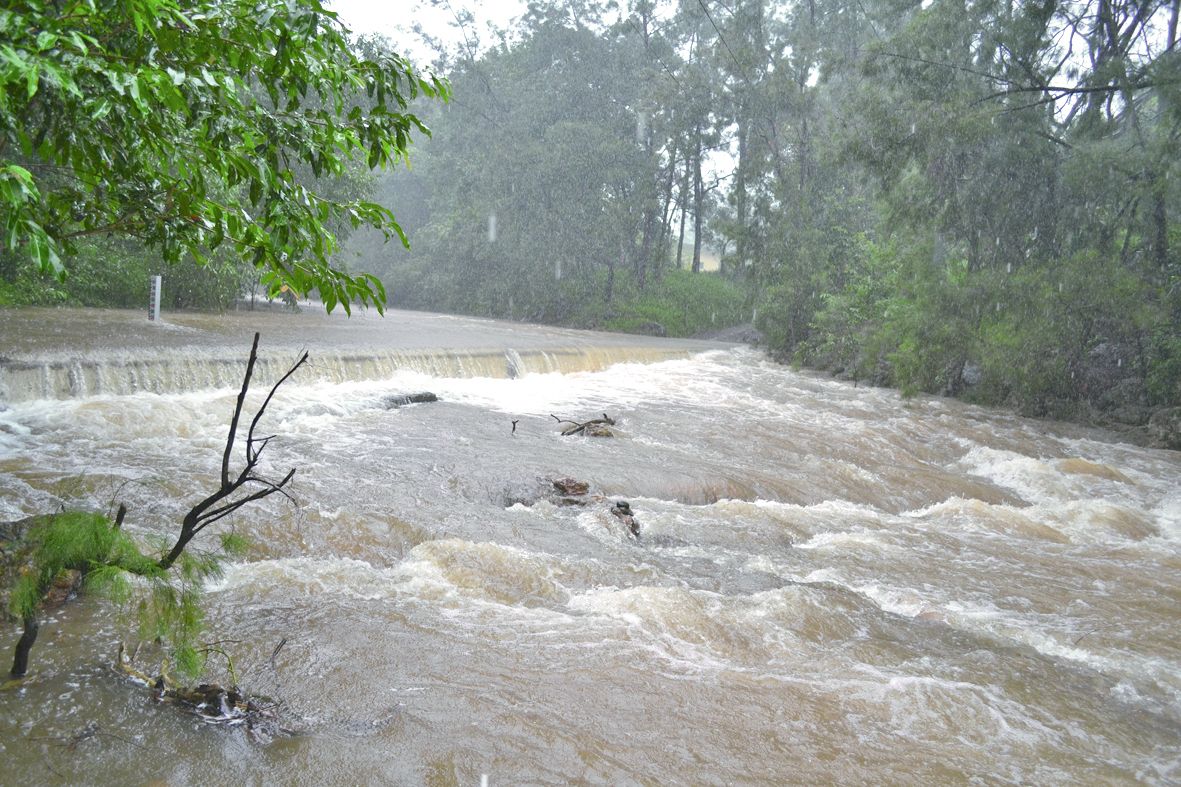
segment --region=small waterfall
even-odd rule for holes
[[[525,364],[518,351],[514,349],[510,349],[505,352],[506,368],[507,375],[509,379],[516,379],[522,376]]]
[[[245,354],[229,354],[223,349],[133,357],[125,353],[36,361],[0,359],[0,401],[14,402],[41,399],[72,399],[106,395],[128,395],[142,392],[171,393],[239,386],[245,363]],[[481,377],[512,379],[533,373],[596,372],[618,363],[650,363],[688,357],[692,352],[681,347],[635,346],[534,349],[444,350],[390,350],[353,354],[345,352],[313,352],[310,363],[300,377],[306,381],[346,382],[384,379],[406,369],[436,377],[468,378]],[[261,352],[255,374],[256,384],[270,384],[286,371],[296,357],[294,353]]]

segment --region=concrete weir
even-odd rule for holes
[[[303,379],[336,382],[381,379],[404,369],[442,377],[517,377],[530,373],[596,371],[617,363],[652,363],[728,346],[717,342],[669,339],[584,331],[418,312],[387,311],[385,317],[369,311],[328,314],[313,306],[299,312],[241,311],[218,315],[191,313],[166,314],[161,321],[148,322],[141,311],[78,309],[32,309],[0,310],[0,401],[73,398],[143,392],[167,393],[238,386],[253,332],[262,333],[256,382],[265,384],[284,372],[299,351],[308,350],[313,357]]]

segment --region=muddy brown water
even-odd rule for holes
[[[252,330],[263,330],[263,383],[306,346],[313,364],[280,392],[265,419],[271,473],[297,467],[294,506],[272,497],[226,524],[254,541],[250,554],[208,587],[209,639],[226,642],[244,687],[280,699],[284,718],[302,734],[264,743],[153,703],[109,666],[131,625],[110,602],[87,598],[60,611],[44,626],[30,679],[0,695],[2,783],[478,784],[484,774],[491,784],[1178,783],[1181,775],[1181,455],[1120,444],[1104,433],[1034,421],[938,399],[900,400],[894,391],[861,388],[782,368],[747,348],[557,330],[432,315],[172,315],[165,326],[148,326],[139,312],[0,311],[0,520],[71,505],[104,508],[116,498],[129,504],[128,529],[146,542],[164,536],[217,476],[226,427]],[[545,477],[585,479],[608,500],[629,500],[643,530],[635,543],[603,506],[583,509],[529,501]],[[550,414],[581,419],[604,412],[620,421],[614,439],[562,438]],[[423,390],[439,394],[440,402],[385,410],[382,396]]]

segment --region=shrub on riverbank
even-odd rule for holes
[[[60,280],[37,270],[30,261],[7,255],[0,262],[0,306],[47,305],[65,305],[114,308],[147,308],[150,276],[159,273],[164,275],[164,302],[169,308],[223,311],[231,306],[242,290],[244,274],[253,271],[221,255],[214,255],[202,266],[186,258],[169,265],[134,241],[101,239],[80,246],[76,253],[61,260],[67,274]]]
[[[1010,406],[1024,414],[1120,426],[1145,426],[1156,409],[1181,405],[1181,346],[1168,289],[1155,284],[1145,273],[1088,251],[1050,262],[1032,260],[1019,269],[970,269],[966,261],[953,259],[936,262],[929,247],[866,244],[843,289],[820,297],[813,314],[793,315],[774,298],[763,301],[762,324],[774,352],[799,364],[902,389],[905,396],[921,392],[951,395],[981,404]],[[795,338],[783,328],[794,318],[804,326]]]
[[[668,270],[640,285],[630,269],[614,271],[613,276],[605,269],[543,282],[523,279],[515,285],[505,276],[463,267],[431,266],[395,268],[386,286],[394,307],[466,314],[580,328],[675,336],[687,336],[744,322],[746,291],[740,285],[717,273],[694,273],[684,270]]]
[[[682,337],[731,326],[743,321],[745,310],[745,293],[738,285],[718,274],[676,270],[666,272],[659,281],[652,282],[643,290],[635,287],[630,275],[623,278],[628,289],[620,294],[619,299],[609,311],[597,310],[598,325],[608,330],[632,333],[653,333],[657,325],[664,329],[664,335]]]

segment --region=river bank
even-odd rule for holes
[[[980,389],[981,377],[979,367],[966,363],[952,375],[958,382],[947,386],[938,395],[984,406],[998,407],[1021,416],[1103,429],[1111,433],[1113,438],[1144,447],[1181,450],[1181,407],[1149,404],[1144,392],[1144,380],[1126,375],[1120,354],[1110,347],[1102,347],[1091,355],[1095,360],[1079,384],[1077,398],[1046,398],[1024,403],[1011,396],[1005,401],[995,402]],[[820,361],[801,365],[798,358],[789,353],[767,349],[768,354],[778,362],[796,369],[808,368],[846,382],[898,390],[892,383],[892,370],[887,362],[880,362],[873,375],[858,374],[856,370]],[[754,347],[765,346],[765,337],[751,323],[696,335],[702,339],[743,343]]]

